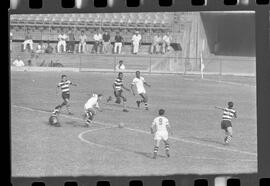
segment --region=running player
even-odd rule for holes
[[[126,109],[126,104],[127,100],[125,96],[123,96],[123,89],[127,90],[125,91],[130,91],[130,89],[126,88],[123,84],[123,74],[124,73],[120,72],[118,73],[118,77],[116,78],[114,83],[113,84],[114,95],[116,99],[115,102],[116,103],[120,104],[121,102],[121,97],[123,101],[123,112],[128,112],[127,107]],[[111,101],[112,99],[112,98],[110,95],[109,98],[108,97],[107,102]]]
[[[225,135],[224,142],[225,144],[229,144],[229,143],[232,139],[232,135],[233,133],[232,128],[232,124],[231,122],[232,118],[237,118],[237,116],[236,112],[233,108],[233,102],[228,102],[228,106],[227,108],[223,108],[223,112],[221,124],[221,129],[225,130]]]
[[[168,134],[168,130],[172,135],[172,131],[168,120],[165,116],[164,117],[165,111],[164,109],[160,109],[158,112],[159,116],[154,119],[152,123],[152,125],[150,129],[151,130],[151,134],[154,134],[154,138],[155,142],[153,159],[156,159],[159,146],[161,140],[164,142],[165,146],[165,150],[167,157],[170,157],[169,151]]]
[[[148,84],[142,76],[140,76],[140,71],[136,71],[136,76],[133,80],[132,84],[131,85],[131,89],[134,96],[135,96],[135,93],[133,89],[133,86],[136,85],[138,96],[139,94],[142,98],[141,100],[137,100],[136,102],[138,107],[140,107],[140,103],[142,103],[142,101],[145,105],[145,109],[148,110],[148,97],[146,93],[146,91],[144,87],[145,84],[146,86],[150,87],[152,86]]]
[[[60,86],[62,93],[62,97],[64,101],[63,102],[61,105],[57,105],[61,108],[64,106],[66,106],[67,110],[69,115],[73,115],[72,114],[70,111],[70,106],[69,102],[70,98],[70,85],[76,86],[78,85],[74,84],[69,80],[68,80],[66,75],[62,75],[61,77],[61,81],[62,82],[58,83],[57,88],[59,88]]]
[[[58,106],[56,106],[51,115],[49,118],[49,124],[53,126],[60,127],[59,119],[58,118],[60,111],[60,107]]]
[[[99,105],[99,103],[101,100],[103,95],[101,94],[93,94],[91,98],[85,103],[84,108],[85,111],[84,116],[86,126],[90,126],[90,125],[93,121],[94,115],[96,115],[96,110],[101,111],[102,111]]]

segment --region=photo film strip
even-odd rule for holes
[[[9,18],[10,72],[11,89],[10,156],[10,178],[7,185],[18,186],[63,186],[216,186],[263,186],[270,185],[270,163],[269,128],[270,84],[270,9],[269,0],[10,0]],[[194,125],[194,131],[181,132],[181,127],[172,135],[171,146],[171,157],[166,160],[162,155],[153,161],[151,157],[154,148],[149,128],[133,125],[135,115],[140,114],[136,106],[130,108],[129,113],[136,113],[122,120],[126,120],[116,132],[116,137],[101,141],[101,136],[113,134],[119,122],[116,118],[111,122],[109,116],[121,115],[119,106],[105,107],[103,113],[108,118],[102,118],[101,114],[97,113],[96,128],[75,128],[73,133],[70,126],[53,129],[46,126],[42,117],[50,115],[50,108],[40,108],[36,105],[31,105],[31,98],[20,98],[11,92],[18,91],[16,81],[24,78],[41,84],[29,85],[30,89],[35,86],[47,86],[45,79],[55,73],[61,74],[66,73],[76,81],[86,87],[88,76],[98,82],[102,78],[95,79],[95,74],[106,79],[108,75],[113,81],[117,74],[116,66],[122,59],[127,68],[125,75],[130,79],[135,71],[140,70],[146,78],[154,82],[160,77],[166,77],[159,86],[173,80],[169,75],[176,75],[188,90],[187,81],[195,86],[217,87],[221,91],[215,94],[223,96],[216,104],[227,104],[227,99],[238,98],[239,120],[233,121],[235,128],[230,147],[218,142],[218,137],[209,133],[221,132],[217,118],[223,113],[205,106],[207,101],[201,100],[201,104],[193,103],[199,108],[192,108],[188,101],[192,102],[193,97],[186,97],[186,108],[199,113],[203,109],[207,110],[206,116],[218,115],[213,121],[207,120],[218,124],[215,130]],[[48,144],[47,149],[37,149],[38,153],[26,144],[34,139],[32,133],[24,140],[19,140],[15,135],[21,135],[12,114],[18,112],[27,121],[27,112],[40,115],[41,120],[32,120],[38,125],[42,125],[40,129],[64,137],[64,133],[75,135],[74,139],[66,139],[72,143],[71,148],[84,152],[89,147],[87,154],[98,148],[92,155],[80,157],[88,160],[81,161],[79,154],[57,151],[61,146],[51,150],[58,143]],[[100,49],[93,35],[100,31],[111,34],[108,53],[103,40]],[[78,33],[74,40],[74,46],[59,43],[61,31],[67,33],[71,30]],[[53,44],[53,52],[49,54],[45,52],[38,53],[38,44],[47,42]],[[82,117],[76,113],[72,115],[62,115],[66,123],[80,123]],[[155,45],[152,37],[157,34],[165,35],[173,37],[168,45],[165,40]],[[122,49],[114,50],[117,42],[114,37],[118,31],[123,38]],[[81,31],[87,34],[86,49],[80,45]],[[132,38],[137,31],[143,37],[137,45]],[[14,62],[19,56],[24,60],[24,67],[16,66]],[[45,135],[44,139],[33,143],[37,148],[42,142],[47,143],[50,137]],[[251,110],[255,118],[242,112],[250,113],[244,107],[256,104]],[[41,94],[37,99],[48,104],[54,104]],[[150,116],[156,116],[156,110],[151,112],[151,96],[149,92]],[[29,127],[40,135],[46,134],[38,131],[30,122]],[[250,97],[234,93],[238,91],[247,92]],[[105,152],[105,158],[112,156],[112,160],[99,159]],[[57,156],[62,157],[62,153],[66,153],[62,162],[61,158],[49,159]],[[151,124],[148,114],[143,113],[142,121],[146,117]],[[59,144],[65,144],[65,139],[52,138],[60,141]],[[86,91],[78,85],[78,93]],[[158,153],[163,154],[163,142]],[[122,161],[125,166],[129,165],[135,168],[127,168],[121,165]],[[32,38],[25,38],[29,30]],[[152,143],[147,148],[141,147],[147,143]],[[122,143],[130,137],[131,143]],[[180,93],[176,90],[167,96]],[[175,112],[168,104],[168,111]],[[216,96],[206,92],[204,96]],[[171,116],[172,120],[178,120],[177,116]],[[22,71],[29,76],[21,77]],[[189,122],[186,118],[178,122]],[[158,95],[159,89],[151,94]],[[159,95],[160,100],[167,95]],[[144,107],[144,97],[140,107]],[[238,121],[242,127],[236,127]],[[73,163],[78,158],[79,164]],[[142,143],[136,142],[139,137]],[[161,167],[156,165],[160,160]],[[89,59],[96,62],[90,64]],[[204,91],[205,87],[201,87],[200,91]],[[226,95],[227,90],[232,95]],[[76,101],[70,103],[76,106]],[[70,160],[71,166],[66,166]],[[18,104],[25,101],[25,105]],[[249,98],[254,101],[249,103]],[[75,96],[70,99],[76,100]],[[29,159],[28,153],[32,154]],[[59,79],[49,79],[54,81]]]

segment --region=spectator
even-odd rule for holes
[[[37,47],[36,53],[44,53],[45,52],[45,48],[43,42],[40,42]]]
[[[60,35],[59,33],[58,37],[57,52],[60,53],[61,53],[61,46],[63,46],[63,52],[66,52],[66,41],[68,38],[66,34],[65,34],[63,30],[61,30]]]
[[[85,31],[81,31],[81,35],[79,37],[79,43],[78,48],[79,46],[78,51],[80,53],[85,53],[86,45],[87,37],[84,32]]]
[[[117,70],[115,71],[121,72],[119,71],[124,71],[125,69],[125,65],[124,65],[122,60],[120,60],[118,65],[116,65],[115,69]]]
[[[13,65],[19,67],[25,66],[24,62],[21,60],[20,56],[16,56],[18,57],[14,60]]]
[[[114,47],[114,53],[116,53],[120,54],[121,52],[123,40],[123,37],[119,35],[121,34],[118,32],[116,32],[115,40]]]
[[[141,41],[142,38],[138,31],[136,31],[134,35],[132,37],[133,50],[133,54],[137,54],[139,50],[139,48]]]
[[[110,35],[106,30],[105,32],[102,37],[103,37],[103,43],[102,47],[103,46],[102,50],[105,54],[106,53],[108,52],[108,48],[110,43]]]
[[[30,50],[33,50],[33,43],[32,36],[29,31],[28,29],[25,36],[25,41],[23,43],[23,51],[25,51],[27,46],[27,44],[28,46],[29,44]]]
[[[10,32],[10,51],[12,51],[12,44],[13,34],[14,33]]]
[[[100,53],[101,48],[102,44],[102,35],[99,31],[95,33],[93,37],[94,41],[94,45],[92,51],[92,52],[96,53]]]
[[[167,51],[171,43],[172,39],[172,37],[169,33],[168,31],[163,37],[162,39],[163,39],[162,49],[162,53],[165,54]]]
[[[71,29],[68,34],[67,50],[69,53],[74,53],[75,43],[75,36],[73,31]]]
[[[49,54],[53,53],[53,47],[51,46],[49,41],[47,41],[47,46],[45,50],[45,53]]]
[[[153,38],[153,40],[151,46],[150,52],[151,54],[155,53],[159,53],[160,51],[160,43],[162,46],[162,38],[160,33],[157,33]]]

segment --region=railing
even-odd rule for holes
[[[50,66],[51,61],[61,63],[64,67],[80,69],[78,71],[89,71],[112,72],[116,72],[115,68],[119,61],[119,60],[123,60],[127,72],[133,72],[137,70],[148,73],[158,73],[201,74],[201,63],[199,58],[184,58],[175,53],[160,55],[127,55],[105,54],[41,54],[33,56],[27,55],[20,55],[26,63],[31,58],[32,66]],[[204,74],[229,75],[233,75],[256,76],[256,59],[253,57],[236,57],[216,56],[202,59],[205,67]],[[12,61],[18,53],[10,55]]]

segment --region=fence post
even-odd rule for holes
[[[112,61],[114,61],[113,66],[113,71],[115,74],[116,70],[115,68],[116,66],[116,55],[113,56],[114,60]]]
[[[219,71],[219,75],[222,76],[222,60],[220,58],[219,60],[220,66],[219,64],[220,68]]]
[[[80,54],[79,57],[79,62],[80,60],[79,65],[79,72],[81,72],[81,65],[82,61],[81,63],[82,59],[80,58],[82,58]]]

